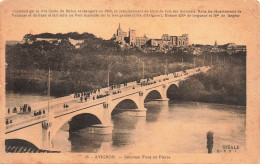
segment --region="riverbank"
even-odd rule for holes
[[[234,57],[230,56],[229,58],[221,58],[225,60],[220,60],[216,63],[212,69],[205,73],[200,73],[192,76],[188,79],[181,82],[178,88],[173,89],[168,93],[168,97],[173,100],[188,101],[193,101],[213,103],[227,104],[236,105],[246,106],[246,59],[245,61],[246,56],[238,56]]]

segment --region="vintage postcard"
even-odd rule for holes
[[[1,122],[0,126],[1,134],[1,148],[0,163],[237,163],[259,163],[260,138],[259,111],[260,90],[259,23],[259,2],[255,0],[159,0],[146,1],[136,0],[123,1],[118,0],[2,0],[0,6],[1,16],[0,37],[1,49],[0,61],[1,75],[0,82]]]

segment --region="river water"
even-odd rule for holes
[[[53,144],[54,148],[65,152],[110,153],[120,153],[124,152],[131,153],[145,152],[156,153],[207,153],[207,144],[206,133],[210,131],[214,132],[214,140],[213,153],[228,151],[237,152],[244,151],[246,146],[246,138],[245,134],[246,124],[246,112],[245,107],[241,107],[230,105],[204,103],[186,102],[174,102],[170,101],[168,105],[161,105],[151,102],[145,105],[147,109],[147,117],[113,116],[112,121],[114,126],[112,135],[93,135],[79,136],[75,134],[69,136],[68,128],[68,124],[65,124],[57,133],[53,140]],[[34,96],[38,97],[37,101],[46,100],[46,96],[36,95],[19,95],[7,93],[7,105],[16,104],[14,101],[21,103],[26,99],[26,103],[35,102]],[[22,96],[22,100],[18,99]]]

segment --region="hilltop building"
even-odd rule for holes
[[[120,27],[120,23],[119,26],[117,30],[116,37],[116,41],[120,43],[123,43],[124,45],[125,41],[125,37],[127,37],[127,33],[123,31]]]
[[[137,37],[136,35],[136,31],[133,29],[129,29],[129,32],[127,37],[127,32],[124,32],[121,28],[119,23],[119,26],[117,30],[117,33],[115,35],[115,41],[120,43],[121,44],[125,45],[126,44],[131,45],[129,46],[134,46],[141,47],[141,46],[146,44],[148,39],[145,34],[144,37]]]
[[[165,45],[172,47],[185,47],[189,45],[189,39],[188,34],[182,34],[182,36],[170,36],[167,34],[163,34],[161,38],[162,39],[151,39],[149,43],[152,46],[167,46]]]
[[[214,47],[217,48],[218,46],[217,41],[215,41]]]
[[[54,38],[46,38],[40,37],[32,38],[32,35],[30,34],[26,34],[28,35],[25,35],[22,41],[22,43],[24,43],[33,44],[34,42],[45,41],[52,44],[57,45],[61,43],[61,42],[65,40],[66,41],[70,42],[76,49],[79,48],[80,48],[81,44],[85,43],[84,42],[84,39],[73,39],[69,37],[68,39]]]
[[[35,42],[36,41],[44,41],[48,42],[52,44],[56,44],[56,45],[60,43],[61,43],[62,39],[52,38],[36,38]]]
[[[119,43],[123,46],[140,47],[146,45],[154,47],[166,47],[164,46],[173,47],[185,47],[189,45],[189,38],[188,34],[182,34],[182,36],[170,36],[167,34],[163,34],[161,38],[162,39],[149,39],[144,33],[144,36],[142,37],[137,37],[136,35],[136,31],[133,29],[129,29],[128,35],[127,37],[127,32],[125,32],[121,29],[120,22],[116,34],[115,33],[114,36],[115,41]]]
[[[224,48],[222,49],[226,50],[228,53],[232,54],[230,53],[245,52],[246,52],[246,46],[244,45],[237,45],[234,43],[228,43],[226,44],[218,47]]]
[[[78,48],[80,48],[81,44],[85,43],[84,42],[84,40],[77,40],[69,38],[69,42],[77,49]]]
[[[6,43],[6,45],[15,45],[23,42],[20,41],[10,40],[7,40]]]

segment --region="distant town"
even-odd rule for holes
[[[223,52],[225,51],[230,54],[234,53],[243,52],[247,51],[245,45],[237,45],[234,43],[229,43],[222,45],[218,45],[217,41],[215,41],[214,45],[189,44],[189,34],[183,34],[180,36],[166,34],[162,34],[161,38],[148,38],[145,33],[142,37],[136,35],[136,30],[129,28],[128,33],[124,31],[121,27],[120,22],[115,34],[114,33],[111,39],[121,47],[121,49],[127,49],[136,48],[146,53],[153,52],[157,52],[172,53],[180,50],[187,53],[194,55],[200,55],[204,52]],[[55,37],[49,36],[34,35],[30,34],[26,34],[21,41],[7,41],[5,45],[23,44],[27,43],[28,44],[32,44],[36,42],[43,41],[56,45],[60,44],[62,41],[66,41],[73,45],[75,49],[80,49],[83,44],[87,43],[87,39],[81,38],[72,38],[70,37],[66,38],[62,37],[58,38],[56,33]]]

